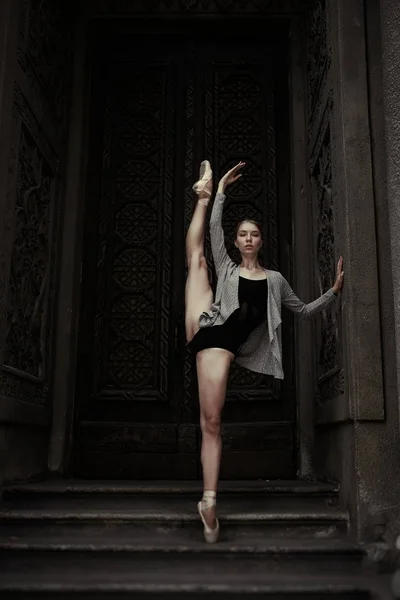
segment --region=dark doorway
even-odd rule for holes
[[[191,479],[200,477],[197,387],[194,364],[185,347],[183,312],[185,272],[184,237],[194,207],[191,186],[197,177],[199,162],[205,157],[210,159],[217,177],[241,158],[249,162],[244,178],[228,193],[224,221],[227,241],[232,240],[235,224],[246,215],[263,221],[266,266],[290,274],[290,213],[287,39],[289,30],[284,20],[271,23],[253,21],[250,37],[238,21],[170,24],[151,25],[144,20],[129,31],[117,25],[98,27],[92,46],[92,88],[89,117],[91,121],[79,348],[74,445],[74,475],[88,478]],[[292,320],[287,318],[283,333],[286,378],[283,383],[233,366],[224,414],[222,478],[290,478],[296,473],[295,436],[295,405]],[[210,259],[210,277],[215,281]]]

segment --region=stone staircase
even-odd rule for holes
[[[222,482],[218,498],[218,507],[221,525],[221,541],[214,546],[203,543],[201,525],[196,512],[196,503],[201,495],[199,482],[109,482],[52,481],[10,486],[5,489],[0,510],[0,596],[1,600],[18,598],[64,600],[68,598],[87,599],[111,599],[130,598],[152,600],[187,599],[191,600],[238,599],[244,598],[320,600],[328,598],[389,600],[389,581],[367,561],[364,549],[351,541],[348,535],[348,514],[338,506],[338,489],[331,485],[306,482]]]

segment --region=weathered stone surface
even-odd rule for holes
[[[204,544],[201,525],[196,509],[194,483],[161,482],[151,485],[145,483],[128,485],[121,481],[106,484],[82,482],[45,482],[41,484],[13,486],[6,490],[4,506],[1,510],[0,561],[3,576],[0,581],[0,592],[11,598],[13,593],[50,593],[62,598],[83,593],[113,594],[134,593],[140,598],[161,598],[168,594],[195,599],[200,591],[213,598],[250,596],[257,593],[272,599],[304,598],[335,594],[343,598],[366,597],[371,590],[385,592],[385,586],[371,566],[364,570],[365,550],[347,540],[346,515],[337,507],[324,505],[327,498],[337,497],[337,490],[330,485],[304,482],[249,482],[246,495],[246,483],[225,483],[219,497],[218,509],[221,523],[221,539],[217,545]]]
[[[18,496],[53,495],[61,496],[74,494],[85,495],[108,494],[125,494],[134,495],[162,493],[167,494],[200,494],[202,489],[202,484],[201,480],[191,481],[118,481],[70,480],[59,479],[55,480],[23,484],[8,485],[4,494],[9,498]],[[278,480],[268,481],[260,479],[249,481],[221,481],[219,485],[219,493],[226,495],[260,495],[271,496],[284,494],[299,497],[311,497],[319,495],[329,497],[338,495],[338,485],[316,481],[290,480]]]
[[[395,350],[395,367],[397,375],[397,388],[396,393],[394,388],[395,380],[393,376],[388,387],[390,402],[387,409],[391,425],[393,445],[388,456],[389,463],[385,462],[393,472],[400,461],[394,449],[400,445],[398,432],[399,424],[400,388],[400,107],[400,90],[399,86],[400,76],[400,50],[398,42],[398,33],[400,25],[400,5],[394,0],[382,0],[380,4],[381,16],[383,99],[383,111],[385,126],[387,184],[385,190],[387,197],[390,233],[391,255],[388,260],[392,267],[393,288],[394,326]],[[390,512],[396,513],[397,521],[388,524],[394,534],[400,530],[400,508],[399,495],[397,486],[390,486],[389,481],[385,487],[386,501],[391,508]],[[392,481],[400,481],[398,477]]]
[[[389,539],[398,514],[399,450],[398,415],[393,400],[393,379],[389,367],[382,369],[381,314],[379,285],[377,251],[384,227],[382,219],[376,220],[377,209],[374,186],[378,180],[382,182],[383,168],[377,173],[378,179],[372,177],[373,151],[383,147],[371,143],[371,130],[376,134],[376,120],[371,128],[368,92],[372,90],[367,66],[373,42],[370,38],[366,47],[366,28],[371,34],[371,13],[365,12],[362,3],[355,0],[329,4],[332,39],[332,74],[334,122],[334,173],[339,239],[345,259],[345,283],[342,299],[343,348],[345,371],[345,394],[348,406],[341,401],[340,405],[326,407],[318,434],[318,473],[327,473],[341,482],[341,497],[353,516],[354,533],[365,539]],[[390,314],[386,309],[385,326],[389,324]],[[388,343],[383,346],[387,357]],[[379,12],[375,12],[375,19],[379,19]]]
[[[47,432],[45,428],[28,425],[23,425],[23,435],[21,435],[21,426],[10,423],[4,424],[0,423],[0,472],[1,476],[5,482],[17,479],[24,479],[37,474],[37,472],[44,469],[47,461]]]
[[[0,471],[6,478],[24,478],[46,470],[47,462],[46,454],[48,417],[52,402],[50,385],[53,367],[53,344],[55,337],[53,313],[57,294],[58,234],[59,218],[63,197],[65,147],[68,127],[68,91],[70,87],[71,27],[64,0],[37,2],[31,0],[18,2],[0,2],[0,214],[0,394],[2,398],[0,412],[0,445],[7,447],[12,437],[13,447],[7,465],[0,463]]]

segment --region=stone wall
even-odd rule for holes
[[[67,122],[72,44],[71,31],[65,4],[57,0],[23,0],[19,2],[2,0],[2,41],[0,127],[1,150],[0,161],[0,257],[0,476],[4,479],[27,477],[46,469],[48,430],[52,406],[51,387],[54,339],[54,313],[57,297],[57,272],[67,137]]]
[[[388,252],[388,230],[387,209],[382,186],[385,180],[385,159],[382,132],[382,110],[378,98],[380,86],[379,7],[376,2],[363,3],[358,0],[340,0],[334,3],[316,2],[314,12],[325,8],[329,71],[326,78],[328,90],[328,134],[322,133],[321,157],[317,172],[310,170],[311,179],[317,174],[320,180],[312,183],[314,192],[316,284],[327,274],[326,281],[334,276],[334,260],[343,253],[345,261],[345,286],[336,312],[323,315],[315,331],[316,357],[316,469],[319,477],[340,480],[343,502],[350,510],[354,533],[361,538],[373,540],[390,539],[396,527],[399,472],[399,437],[398,408],[394,400],[393,343],[391,332],[393,317],[393,299],[390,288],[390,256]],[[319,16],[318,24],[325,22]]]

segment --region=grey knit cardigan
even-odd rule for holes
[[[250,335],[240,349],[236,359],[237,363],[250,370],[283,379],[281,329],[281,308],[282,304],[293,312],[304,318],[309,318],[329,306],[336,299],[336,294],[331,289],[313,302],[306,304],[296,296],[289,284],[280,272],[266,269],[268,284],[267,320],[263,321]],[[203,312],[199,318],[199,328],[223,324],[234,311],[239,308],[238,292],[240,267],[231,260],[226,250],[222,225],[222,217],[225,195],[218,192],[215,198],[210,220],[210,233],[213,258],[217,275],[217,287],[214,302],[209,311]]]

